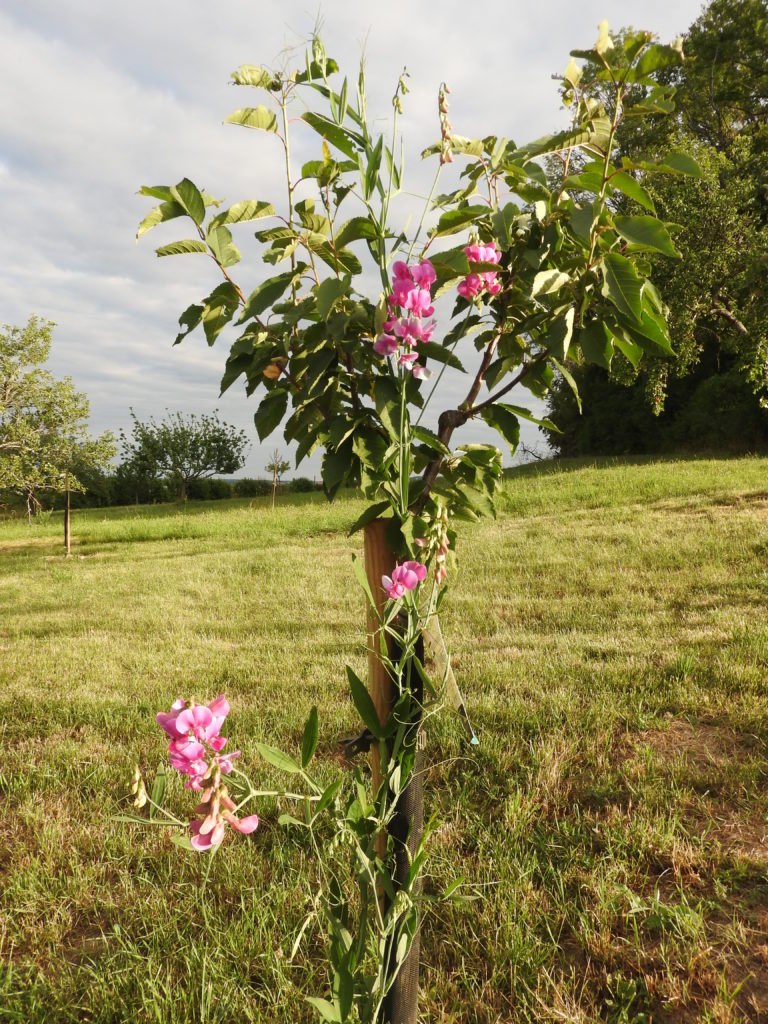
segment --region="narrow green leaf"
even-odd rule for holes
[[[579,411],[580,413],[582,409],[582,403],[577,384],[572,375],[565,366],[553,357],[550,357],[552,362],[569,385],[576,400]]]
[[[176,834],[171,837],[171,840],[173,844],[183,849],[191,851],[195,849],[192,845],[190,838],[185,835]]]
[[[338,1008],[323,998],[315,997],[306,997],[308,1002],[317,1010],[320,1016],[323,1021],[336,1022],[336,1024],[341,1024],[342,1019],[339,1012]]]
[[[384,739],[385,734],[380,722],[375,706],[366,686],[349,666],[347,666],[347,674],[352,698],[356,708],[363,722],[373,735],[380,740]]]
[[[377,608],[372,594],[363,563],[354,554],[352,557],[353,567],[356,577],[368,600],[369,604],[372,609]]]
[[[275,767],[281,770],[293,774],[301,773],[301,767],[290,757],[278,749],[268,745],[260,743],[256,743],[256,748],[263,759]]]
[[[201,253],[208,254],[208,249],[206,244],[199,240],[187,239],[168,244],[156,249],[156,256],[161,257],[172,255],[195,253]]]
[[[156,773],[150,796],[152,802],[149,809],[149,815],[152,819],[156,818],[157,810],[152,804],[161,806],[165,795],[167,780],[167,775],[164,766],[161,766]]]
[[[319,738],[319,724],[317,707],[313,706],[304,728],[302,740],[302,751],[301,762],[302,768],[306,769],[312,758],[316,750]]]
[[[302,119],[330,144],[334,146],[351,159],[355,159],[358,151],[364,148],[363,138],[357,133],[336,124],[332,121],[311,111],[307,111],[302,115]]]
[[[224,122],[241,125],[250,128],[274,133],[278,132],[278,124],[276,115],[265,106],[261,105],[254,108],[243,108],[234,112],[226,118]]]
[[[560,431],[549,418],[537,418],[527,409],[506,403],[497,403],[496,407],[508,410],[518,417],[550,430]]]

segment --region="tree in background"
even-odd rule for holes
[[[580,416],[569,386],[555,385],[548,402],[551,416],[563,433],[549,433],[550,443],[563,454],[648,452],[684,448],[748,450],[768,445],[768,412],[764,408],[768,387],[768,293],[765,286],[768,252],[768,78],[763,55],[768,51],[768,9],[764,0],[714,0],[689,30],[685,40],[686,63],[664,70],[667,83],[676,86],[676,118],[635,118],[630,95],[616,138],[643,191],[634,205],[638,213],[644,205],[678,227],[674,242],[687,256],[683,262],[651,253],[654,279],[669,310],[669,323],[676,359],[646,357],[641,370],[631,348],[599,366],[570,365],[584,397],[584,417]],[[692,155],[702,169],[702,180],[670,180],[644,174],[642,162],[672,147]],[[621,199],[629,213],[632,200]]]
[[[85,393],[76,391],[70,377],[58,380],[41,367],[49,357],[53,323],[32,316],[25,327],[4,326],[0,334],[0,490],[23,497],[29,519],[41,506],[40,497],[43,492],[66,492],[84,489],[83,474],[106,466],[116,452],[113,435],[106,433],[96,440],[87,437],[89,403]],[[65,517],[65,534],[68,538],[68,502]]]
[[[130,438],[122,431],[123,463],[120,469],[125,477],[136,481],[138,501],[138,486],[153,488],[164,481],[174,488],[179,500],[186,500],[188,487],[191,482],[220,474],[233,474],[243,467],[249,442],[244,432],[220,420],[217,411],[210,415],[170,413],[159,423],[152,419],[146,422],[140,422],[132,411],[133,428]]]
[[[270,462],[266,464],[265,469],[272,474],[272,493],[271,506],[274,510],[276,491],[282,475],[290,469],[290,462],[280,458],[280,452],[276,447]]]

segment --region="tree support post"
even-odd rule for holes
[[[71,507],[70,494],[69,473],[65,473],[65,498],[64,521],[64,539],[66,556],[69,557],[71,553]]]
[[[419,742],[420,726],[421,686],[415,695],[419,718],[414,721],[413,740],[417,747],[414,769],[407,787],[400,795],[397,811],[389,827],[389,835],[394,841],[393,887],[396,893],[406,882],[413,854],[421,841],[423,830],[423,810],[422,755]],[[417,1024],[419,955],[420,949],[419,932],[417,927],[407,956],[400,969],[383,1007],[382,1024]],[[375,520],[364,528],[364,551],[366,575],[379,615],[383,615],[386,598],[381,583],[381,575],[390,575],[396,560],[386,540],[387,521]],[[367,624],[368,642],[368,674],[369,690],[381,724],[386,723],[390,715],[394,697],[392,680],[379,657],[378,621],[369,607]],[[379,744],[371,746],[371,761],[373,788],[375,793],[382,782]],[[423,662],[423,641],[419,640],[417,654]],[[383,835],[380,854],[385,854],[385,839]],[[390,656],[394,659],[398,653],[390,649]],[[393,950],[392,967],[394,971],[395,963]]]

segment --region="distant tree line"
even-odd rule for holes
[[[620,155],[636,166],[673,148],[687,152],[701,167],[701,179],[644,176],[642,170],[633,171],[649,202],[664,219],[679,225],[675,240],[683,260],[649,254],[654,279],[670,312],[670,326],[676,359],[643,357],[629,344],[606,366],[569,364],[583,399],[583,414],[578,412],[570,386],[557,382],[548,399],[550,417],[563,433],[548,433],[551,446],[561,454],[623,454],[685,449],[738,451],[768,449],[768,89],[768,3],[764,0],[713,0],[689,29],[684,41],[685,63],[668,71],[669,81],[677,87],[675,117],[632,118],[632,96],[628,97],[616,141]],[[628,213],[643,214],[641,206],[622,199]]]

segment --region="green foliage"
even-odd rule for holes
[[[636,33],[615,47],[604,23],[594,48],[577,52],[562,80],[562,96],[574,113],[571,128],[520,147],[498,135],[477,140],[452,134],[449,126],[440,142],[425,149],[425,156],[440,155],[440,174],[452,153],[464,164],[450,190],[430,200],[412,239],[391,223],[391,200],[404,186],[391,141],[367,125],[363,70],[353,98],[345,78],[340,86],[332,81],[338,69],[317,38],[303,69],[277,72],[246,64],[233,73],[234,85],[258,89],[266,104],[238,109],[227,121],[280,136],[285,151],[288,204],[246,199],[224,210],[185,178],[178,185],[141,190],[162,202],[142,223],[140,234],[181,211],[198,237],[160,246],[159,255],[205,251],[226,280],[181,316],[178,341],[202,324],[210,344],[229,328],[240,332],[231,344],[222,390],[244,377],[247,393],[259,397],[255,421],[262,441],[282,425],[285,440],[297,444],[297,463],[317,448],[324,449],[322,476],[329,499],[343,485],[360,486],[374,509],[386,502],[402,527],[403,553],[412,552],[410,517],[421,518],[421,532],[442,507],[469,519],[492,511],[501,458],[471,446],[450,447],[453,434],[472,419],[485,418],[514,450],[519,432],[518,413],[501,400],[519,385],[541,398],[563,360],[584,358],[608,367],[617,351],[636,364],[644,354],[668,356],[673,352],[660,301],[648,281],[652,254],[678,257],[671,231],[657,216],[647,183],[655,174],[699,173],[686,154],[638,163],[622,162],[617,140],[626,107],[632,107],[633,123],[669,111],[674,88],[658,77],[675,69],[682,59],[680,47],[657,44],[649,33]],[[437,291],[453,289],[470,270],[463,245],[474,240],[499,245],[501,262],[472,269],[498,272],[499,293],[472,301],[459,297],[442,341],[432,341],[419,352],[424,363],[454,367],[467,376],[467,396],[457,407],[442,409],[435,434],[415,431],[435,391],[372,350],[387,314],[390,263],[428,253],[437,273]],[[230,275],[240,256],[227,226],[258,217],[268,224],[256,231],[264,263],[277,271],[243,289]],[[291,166],[292,106],[303,105],[300,121],[318,154],[296,175]],[[362,257],[373,263],[381,282],[381,296],[365,294]],[[474,331],[478,355],[472,367],[453,350]],[[394,138],[407,87],[402,77],[394,94]],[[548,180],[538,161],[547,155],[560,167],[557,180]],[[627,198],[643,207],[639,214],[620,208]],[[299,178],[306,198],[293,201]],[[418,247],[425,224],[433,224]]]
[[[131,437],[121,432],[123,459],[120,469],[122,476],[144,492],[158,482],[176,489],[179,500],[185,500],[189,496],[189,488],[192,483],[217,474],[231,474],[238,471],[244,464],[248,440],[244,432],[220,420],[218,415],[169,413],[163,421],[157,422],[153,419],[143,423],[131,412],[133,423]]]
[[[40,508],[40,496],[45,492],[62,492],[68,484],[71,490],[81,491],[89,475],[103,469],[115,454],[114,439],[109,432],[94,440],[88,437],[87,428],[89,406],[86,394],[76,391],[70,378],[58,380],[41,367],[49,356],[53,324],[32,316],[24,328],[6,325],[0,332],[0,490],[23,498],[30,514]]]
[[[585,389],[584,418],[574,419],[566,408],[571,402],[564,389],[557,388],[550,397],[550,412],[564,433],[551,442],[560,451],[666,450],[678,443],[703,450],[721,444],[728,451],[763,445],[764,427],[759,405],[767,398],[768,296],[764,287],[766,252],[768,248],[768,196],[764,184],[768,175],[768,80],[759,54],[768,48],[768,21],[763,0],[713,1],[691,27],[683,43],[688,60],[660,71],[662,79],[675,89],[676,117],[622,120],[615,133],[623,162],[642,181],[643,195],[633,186],[622,187],[621,216],[615,220],[631,244],[643,239],[636,229],[649,207],[674,225],[674,245],[686,258],[674,261],[648,251],[654,279],[667,313],[675,363],[669,364],[665,332],[655,337],[654,321],[646,322],[646,336],[660,346],[638,365],[639,352],[630,346],[621,350],[636,368],[629,374],[623,364],[604,382],[600,375],[570,369]],[[645,170],[650,161],[687,170],[692,159],[699,166],[699,180],[650,177]],[[609,371],[611,361],[595,326],[584,357]],[[627,435],[629,416],[640,433],[619,445],[616,438]],[[658,253],[672,256],[671,243],[657,236]],[[645,398],[649,409],[662,416],[657,424],[641,409]],[[703,388],[703,374],[726,377]],[[707,417],[699,411],[707,394],[713,402]],[[625,114],[631,114],[640,100],[634,93]],[[694,403],[690,410],[681,409],[683,399]],[[690,386],[677,382],[693,374]],[[634,37],[631,32],[624,36],[625,48]],[[679,152],[660,156],[673,147]],[[632,334],[625,342],[638,342]]]

